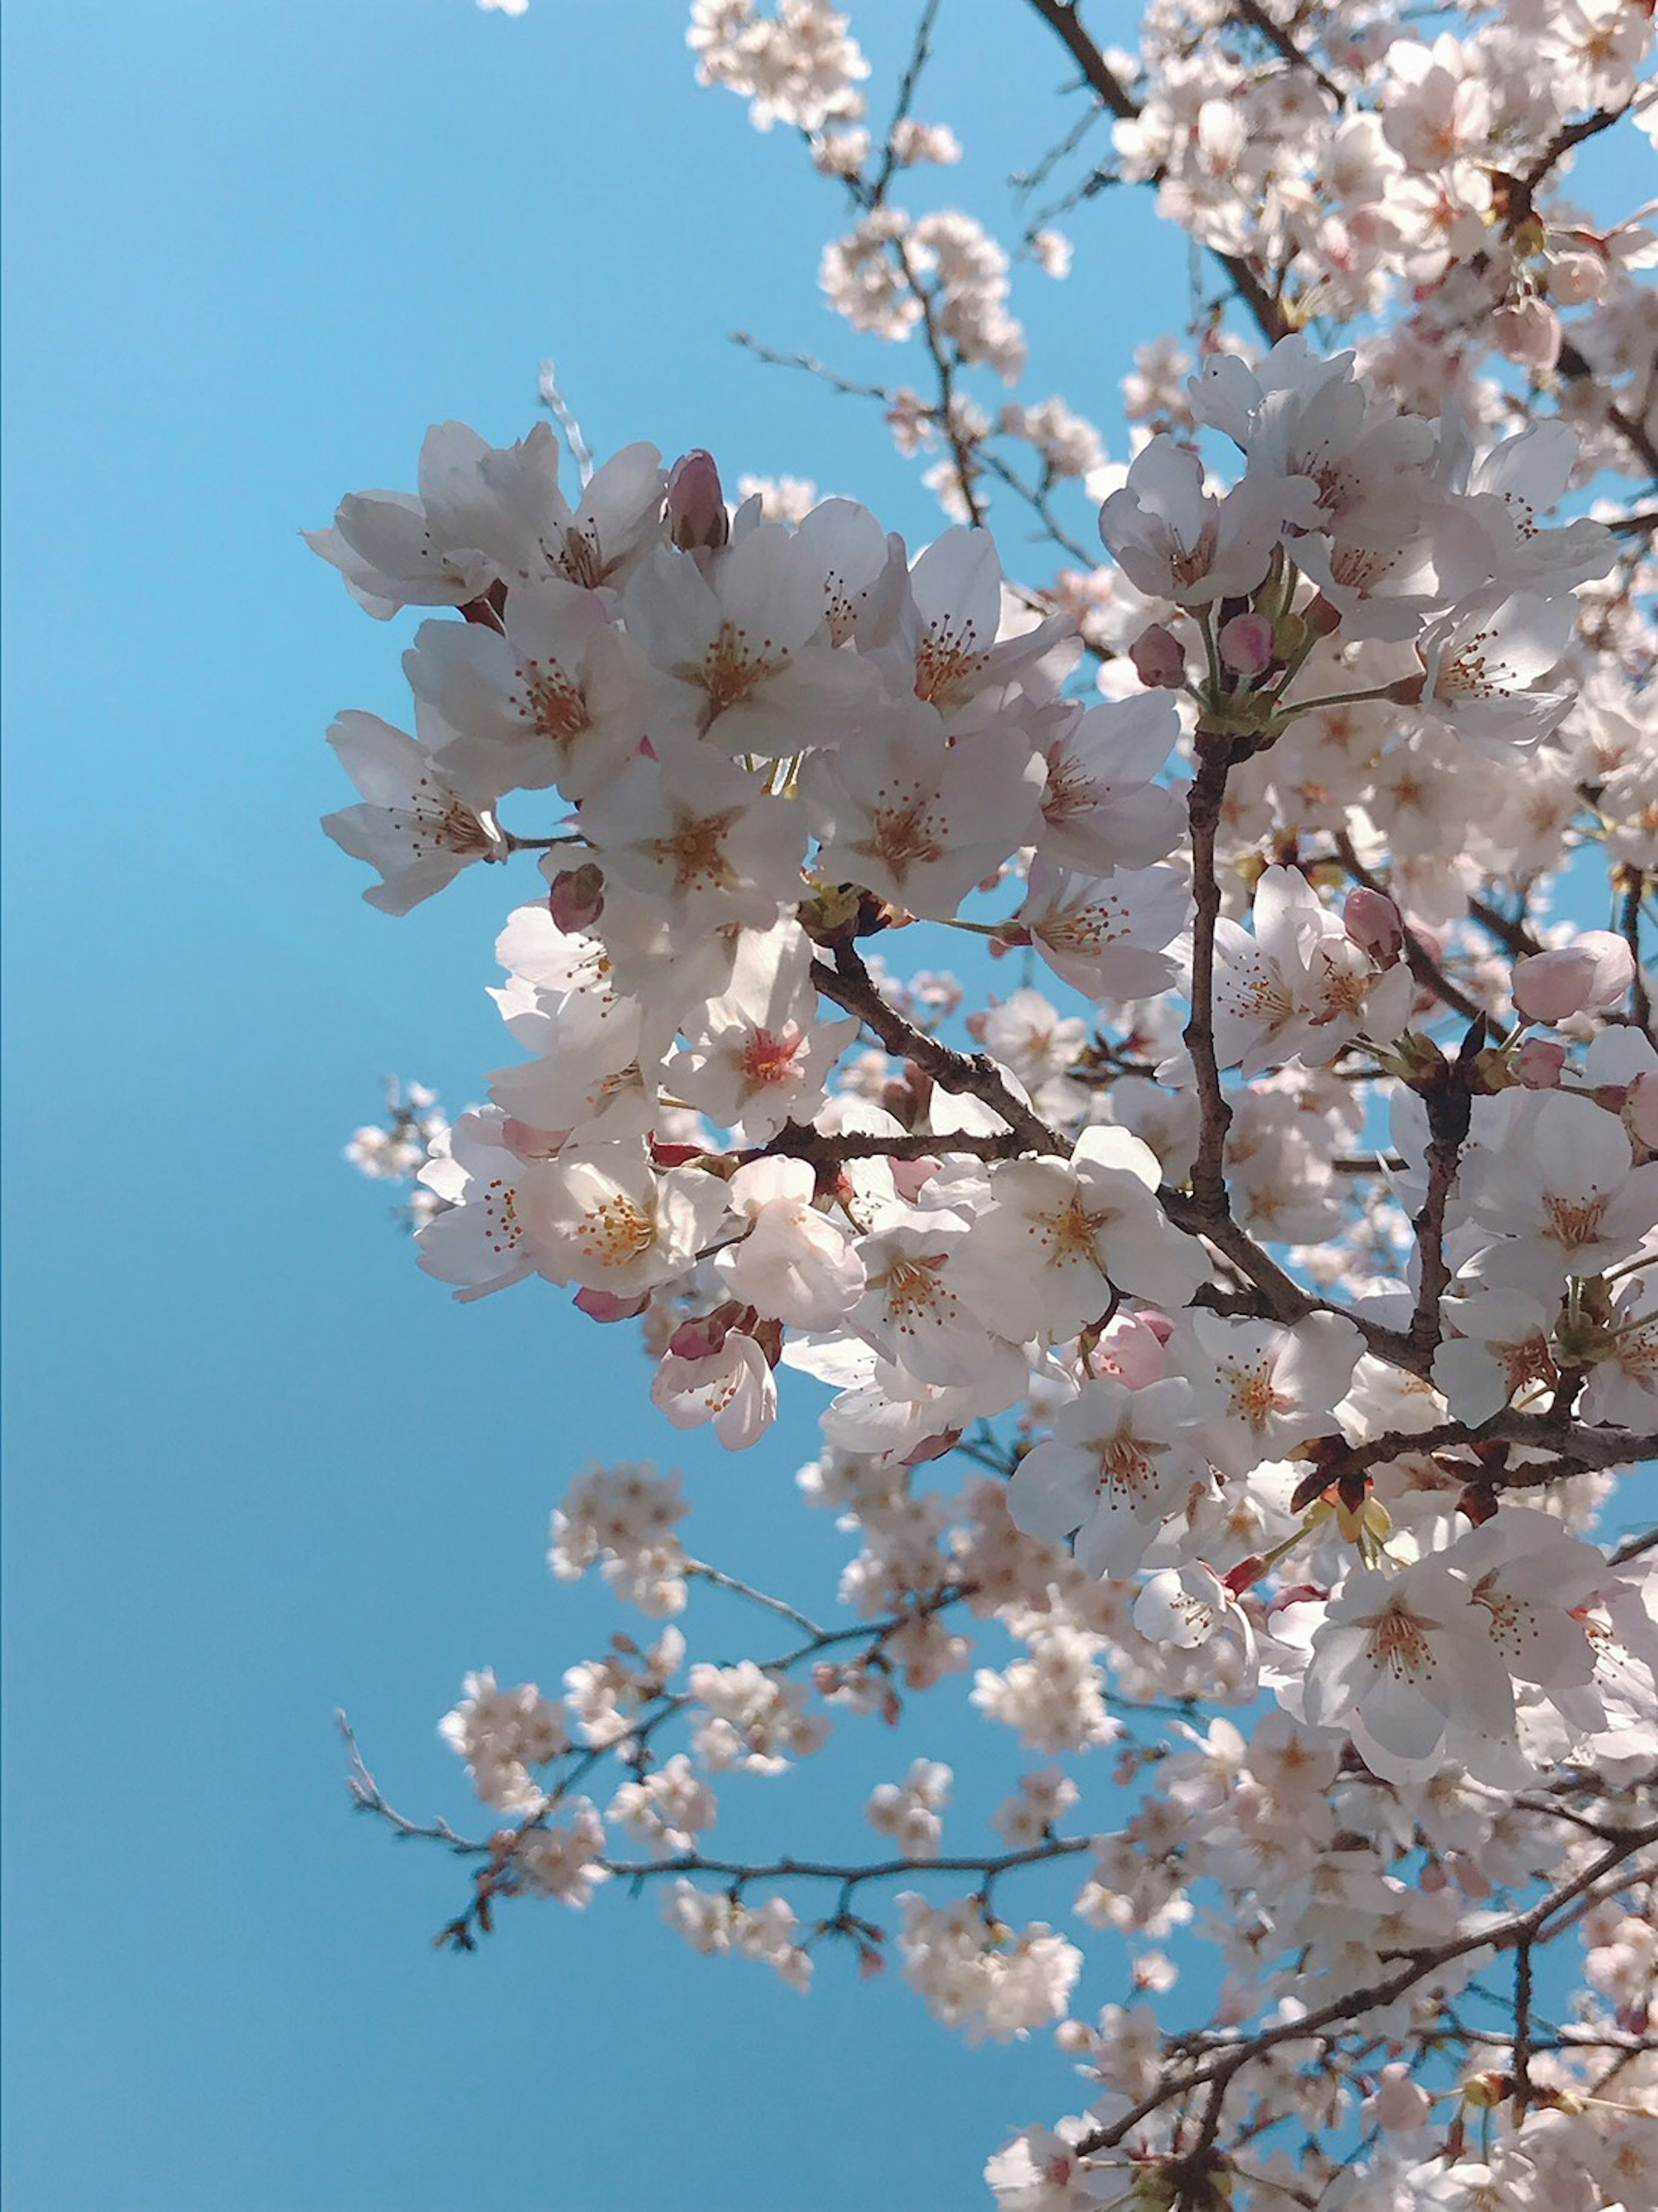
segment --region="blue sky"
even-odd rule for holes
[[[938,2212],[977,2202],[982,2157],[1015,2125],[1066,2108],[1075,2084],[1048,2045],[967,2053],[896,1982],[866,1990],[831,1955],[808,2002],[746,1964],[698,1961],[660,1926],[655,1900],[518,1910],[477,1958],[439,1956],[428,1939],[465,1899],[460,1869],[349,1818],[331,1713],[346,1705],[388,1792],[414,1812],[469,1815],[462,1771],[434,1733],[471,1666],[548,1683],[626,1621],[596,1592],[554,1585],[543,1564],[549,1508],[586,1457],[656,1457],[687,1468],[695,1546],[738,1571],[825,1603],[843,1547],[794,1506],[789,1478],[811,1446],[805,1411],[746,1459],[673,1437],[647,1407],[638,1355],[534,1288],[459,1310],[428,1280],[338,1149],[394,1071],[465,1101],[507,1053],[487,999],[501,884],[471,881],[400,925],[372,912],[315,818],[349,798],[321,732],[342,706],[404,714],[397,632],[366,622],[299,540],[345,489],[410,483],[425,424],[452,415],[505,441],[534,419],[536,363],[551,353],[600,453],[639,436],[860,495],[916,538],[935,527],[929,502],[858,405],[733,353],[732,328],[885,374],[823,309],[814,270],[838,204],[791,145],[692,83],[680,0],[541,0],[518,22],[450,0],[15,0],[6,9],[8,1067],[7,2202],[22,2212],[428,2212],[489,2196],[554,2212],[838,2212],[856,2203]],[[1071,285],[1021,277],[1037,373],[1108,427],[1133,341],[1183,319],[1186,258],[1126,193],[1095,204]],[[948,117],[969,145],[971,204],[999,212],[998,180],[1047,145],[1063,69],[1046,35],[994,0],[955,0],[926,113]],[[859,1841],[843,1809],[921,1750],[964,1765],[987,1741],[960,1707],[912,1744],[853,1734],[837,1790],[810,1771],[732,1801],[738,1833]],[[754,1649],[748,1624],[711,1593],[693,1618],[707,1656]],[[858,26],[885,83],[912,10],[880,7]],[[964,1833],[1019,1762],[961,1780]]]
[[[553,354],[600,453],[639,436],[863,495],[914,538],[932,533],[931,507],[865,411],[732,351],[732,328],[860,360],[816,295],[816,257],[840,207],[782,134],[761,137],[733,100],[695,89],[679,0],[544,0],[514,23],[451,0],[18,3],[7,8],[9,1113],[7,2203],[27,2212],[436,2212],[485,2193],[555,2212],[826,2212],[863,2202],[938,2209],[977,2201],[981,2159],[1015,2125],[1066,2104],[1072,2081],[1047,2045],[967,2054],[899,1984],[865,1989],[833,1957],[808,2002],[746,1963],[697,1960],[660,1924],[655,1899],[519,1911],[477,1958],[439,1956],[428,1939],[465,1896],[460,1869],[349,1818],[331,1713],[346,1705],[389,1791],[416,1811],[469,1815],[464,1774],[434,1732],[471,1666],[549,1682],[627,1620],[598,1595],[554,1584],[543,1565],[549,1509],[587,1456],[652,1456],[685,1467],[704,1554],[825,1603],[845,1547],[793,1502],[808,1416],[742,1461],[675,1437],[648,1407],[639,1356],[533,1289],[462,1310],[428,1279],[338,1148],[395,1071],[465,1101],[509,1051],[486,998],[502,887],[470,884],[399,925],[361,905],[362,875],[314,827],[349,797],[321,733],[344,705],[402,715],[401,635],[365,621],[299,540],[348,489],[409,483],[426,423],[453,415],[505,441],[535,419],[537,362]],[[1042,149],[1060,70],[1037,27],[996,27],[1007,111],[991,118],[978,46],[993,11],[965,6],[945,41],[938,105],[966,136],[981,191]],[[731,1817],[797,1849],[837,1816],[853,1848],[863,1791],[902,1767],[886,1735],[855,1735],[838,1793],[809,1772],[732,1797]],[[1061,374],[1108,389],[1127,357],[1106,270],[1066,291],[1030,271],[1021,300]],[[706,1597],[700,1649],[721,1657],[760,1647],[726,1599]],[[901,1755],[982,1756],[990,1732],[958,1712]],[[910,11],[877,9],[865,40],[883,67]],[[961,1794],[987,1812],[1015,1759]]]

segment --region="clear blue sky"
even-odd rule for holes
[[[533,1288],[459,1310],[427,1279],[338,1149],[390,1071],[426,1079],[458,1105],[508,1053],[484,993],[501,888],[492,876],[395,925],[360,903],[361,875],[314,829],[347,796],[321,732],[342,706],[404,714],[397,634],[363,620],[299,540],[345,489],[409,483],[427,422],[454,415],[505,441],[534,419],[536,362],[553,353],[600,453],[639,436],[860,495],[918,538],[934,517],[866,413],[731,350],[733,327],[884,374],[820,306],[815,260],[838,205],[784,137],[754,134],[737,102],[693,88],[680,0],[540,0],[517,22],[446,0],[11,0],[6,9],[8,1003],[7,2205],[29,2212],[435,2212],[489,2197],[556,2212],[844,2212],[855,2204],[947,2212],[980,2202],[982,2158],[1011,2128],[1081,2100],[1049,2046],[966,2053],[896,1982],[867,1990],[831,1954],[808,2002],[744,1963],[696,1960],[659,1925],[656,1900],[516,1910],[478,1957],[438,1956],[428,1938],[465,1899],[462,1869],[349,1817],[330,1714],[345,1705],[389,1792],[414,1812],[469,1815],[463,1774],[434,1731],[471,1666],[547,1682],[629,1620],[544,1569],[548,1510],[590,1455],[683,1464],[704,1555],[824,1602],[843,1548],[789,1493],[811,1434],[803,1413],[745,1459],[675,1438],[647,1406],[638,1356]],[[1108,428],[1132,341],[1182,320],[1185,256],[1125,193],[1095,204],[1068,288],[1026,272],[1017,301],[1054,386]],[[932,97],[969,144],[968,204],[998,213],[999,179],[1047,145],[1062,66],[1046,33],[1004,0],[952,0]],[[913,1744],[854,1731],[840,1771],[862,1790],[924,1749],[958,1765],[965,1835],[1020,1760],[960,1713]],[[786,1848],[829,1833],[831,1787],[811,1772],[732,1796],[735,1832]],[[886,82],[914,10],[881,1],[857,25]],[[699,1650],[720,1658],[752,1648],[749,1625],[707,1596]]]
[[[338,1149],[390,1071],[424,1078],[459,1104],[511,1051],[485,996],[502,886],[467,884],[401,925],[374,914],[315,818],[349,797],[321,733],[342,706],[403,714],[398,635],[362,619],[298,538],[349,489],[410,483],[424,425],[453,415],[505,441],[534,420],[537,362],[554,354],[600,452],[639,436],[863,495],[917,538],[935,517],[868,413],[732,351],[732,328],[874,367],[817,299],[816,256],[840,206],[785,137],[755,134],[737,101],[695,89],[680,0],[541,0],[518,22],[450,0],[15,0],[4,9],[8,258],[9,1382],[6,2203],[21,2212],[435,2212],[489,2197],[552,2212],[840,2212],[858,2203],[938,2212],[980,2201],[981,2159],[1015,2125],[1066,2106],[1073,2083],[1048,2045],[967,2054],[899,1984],[865,1989],[831,1955],[809,2001],[744,1962],[696,1960],[659,1923],[656,1899],[517,1910],[478,1957],[438,1956],[428,1937],[465,1899],[463,1869],[349,1816],[331,1712],[347,1705],[389,1790],[416,1811],[470,1814],[463,1771],[434,1733],[470,1666],[548,1681],[630,1619],[544,1571],[548,1510],[586,1456],[653,1456],[686,1467],[704,1554],[826,1603],[845,1542],[795,1507],[789,1483],[811,1439],[805,1414],[744,1460],[676,1438],[647,1404],[639,1356],[533,1288],[461,1310],[426,1278]],[[937,106],[965,135],[987,213],[1008,169],[1042,151],[1062,68],[1039,25],[963,0],[947,9]],[[1108,417],[1127,343],[1111,269],[1065,288],[1028,271],[1021,300],[1065,389]],[[828,1786],[806,1774],[732,1795],[731,1820],[797,1850],[821,1830]],[[901,1750],[996,1764],[962,1795],[987,1812],[1013,1766],[999,1734],[960,1716]],[[846,1747],[856,1794],[902,1769],[894,1740],[868,1729]],[[727,1600],[708,1595],[703,1656],[756,1649]],[[885,68],[913,11],[881,6],[859,29]],[[1164,319],[1181,313],[1178,251]]]

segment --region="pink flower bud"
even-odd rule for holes
[[[1647,1072],[1637,1075],[1629,1085],[1624,1109],[1624,1116],[1630,1128],[1641,1143],[1649,1150],[1658,1151],[1658,1075]]]
[[[1399,957],[1404,944],[1404,924],[1397,904],[1386,895],[1360,886],[1349,892],[1344,903],[1343,920],[1347,938],[1383,967],[1391,966]]]
[[[649,1293],[632,1298],[624,1298],[614,1293],[594,1288],[583,1288],[577,1292],[572,1303],[577,1309],[596,1322],[611,1323],[637,1317],[649,1304]]]
[[[1152,624],[1139,636],[1130,648],[1130,657],[1142,683],[1151,688],[1179,688],[1186,679],[1186,656],[1180,641],[1164,624]]]
[[[705,1316],[684,1321],[675,1330],[669,1342],[669,1352],[680,1358],[693,1361],[713,1358],[722,1350],[726,1335],[734,1329],[744,1334],[744,1323],[753,1326],[754,1310],[729,1300]]]
[[[1558,314],[1545,300],[1533,295],[1497,310],[1491,319],[1497,345],[1504,356],[1538,375],[1551,374],[1558,364],[1563,337]]]
[[[1408,2065],[1396,2062],[1382,2068],[1379,2087],[1370,2103],[1370,2112],[1378,2125],[1387,2130],[1407,2133],[1424,2125],[1432,2110],[1433,2100],[1430,2095],[1412,2079]]]
[[[604,878],[601,867],[589,861],[574,869],[562,872],[552,879],[549,901],[550,911],[558,929],[573,934],[588,930],[604,912]]]
[[[1610,1011],[1627,991],[1634,974],[1634,961],[1624,939],[1607,931],[1586,932],[1570,945],[1521,958],[1512,971],[1512,994],[1515,1009],[1525,1020],[1552,1024],[1577,1013]]]
[[[1234,617],[1222,627],[1218,641],[1224,665],[1235,673],[1252,678],[1262,674],[1273,661],[1276,639],[1272,623],[1260,614],[1245,612]]]
[[[694,449],[678,459],[668,475],[666,514],[671,542],[682,550],[720,547],[729,537],[729,522],[717,467],[711,454],[703,449]]]
[[[1524,1087],[1539,1090],[1558,1086],[1566,1057],[1565,1047],[1556,1042],[1535,1037],[1525,1039],[1513,1056],[1512,1071],[1516,1081]]]

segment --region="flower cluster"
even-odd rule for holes
[[[772,1429],[782,1390],[822,1397],[822,1449],[798,1485],[852,1540],[835,1628],[689,1556],[679,1480],[630,1464],[580,1475],[554,1516],[550,1567],[679,1624],[568,1668],[562,1702],[475,1674],[443,1731],[502,1814],[450,1940],[470,1946],[500,1898],[664,1881],[667,1919],[695,1949],[754,1957],[803,1990],[828,1946],[887,1966],[970,2041],[1048,2031],[1085,2083],[1078,2114],[1023,2130],[986,2169],[1002,2210],[1631,2207],[1658,2197],[1658,1531],[1618,1542],[1658,1439],[1658,1057],[1641,931],[1658,864],[1649,514],[1585,496],[1604,472],[1657,466],[1645,233],[1594,223],[1557,195],[1574,146],[1655,104],[1637,82],[1651,16],[1612,0],[1509,8],[1406,31],[1346,3],[1272,12],[1156,0],[1137,57],[1094,47],[1073,9],[1046,9],[1112,128],[1117,167],[1211,254],[1252,331],[1207,313],[1136,356],[1125,466],[1063,398],[1027,395],[1011,252],[963,209],[901,210],[893,180],[962,157],[954,133],[911,114],[932,10],[884,140],[864,127],[866,66],[844,16],[813,0],[696,0],[697,73],[799,131],[853,212],[822,261],[828,299],[855,331],[926,351],[935,390],[872,388],[955,525],[921,550],[798,477],[746,477],[733,511],[711,455],[629,446],[571,489],[549,426],[503,449],[451,422],[428,435],[414,492],[354,495],[313,542],[371,616],[411,624],[412,732],[348,712],[330,735],[361,798],[325,826],[379,875],[369,902],[400,915],[476,864],[514,869],[493,997],[519,1053],[452,1127],[419,1092],[352,1145],[365,1173],[420,1176],[422,1267],[468,1300],[535,1279],[569,1292],[581,1328],[635,1323],[651,1360],[651,1418],[747,1449]],[[968,1839],[950,1768],[921,1754],[861,1795],[872,1858],[713,1856],[722,1796],[765,1783],[954,1679],[1010,1766],[990,1844]],[[697,1642],[706,1584],[789,1624],[770,1658]],[[1035,515],[1066,568],[1013,579],[982,525],[991,495]],[[1206,1941],[1208,2024],[1166,2033],[1154,2006]],[[1127,1948],[1128,2004],[1075,2006],[1088,1941]],[[1578,1943],[1572,2012],[1540,1996],[1534,1957]],[[1610,927],[1574,927],[1571,914],[1590,858],[1607,870]],[[1001,1886],[1040,1866],[1050,1918],[1018,1925]],[[1064,275],[1056,208],[1032,222],[1029,256]],[[1350,350],[1311,343],[1313,319],[1367,325]],[[1098,520],[1084,544],[1061,517],[1082,486]],[[392,1815],[359,1762],[358,1801]]]

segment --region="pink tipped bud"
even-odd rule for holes
[[[604,878],[601,867],[589,861],[574,869],[559,873],[552,881],[548,905],[558,929],[571,934],[588,930],[604,912]]]
[[[722,1351],[726,1336],[734,1329],[745,1334],[744,1324],[751,1328],[755,1318],[753,1309],[729,1300],[705,1316],[687,1320],[676,1328],[668,1345],[669,1352],[680,1358],[695,1362],[714,1357]]]
[[[1558,364],[1563,338],[1558,316],[1546,301],[1533,295],[1497,310],[1492,318],[1492,329],[1497,347],[1503,356],[1536,374],[1549,374]]]
[[[1623,1113],[1628,1126],[1641,1144],[1650,1150],[1658,1151],[1658,1077],[1649,1071],[1637,1075],[1628,1087]]]
[[[1149,687],[1177,689],[1186,681],[1186,654],[1179,639],[1163,624],[1153,624],[1143,632],[1130,648],[1130,658],[1142,683]]]
[[[649,1293],[628,1299],[597,1288],[583,1288],[577,1292],[573,1301],[574,1305],[590,1318],[600,1322],[610,1323],[638,1317],[649,1304]]]
[[[1343,916],[1345,930],[1351,941],[1374,958],[1381,967],[1391,966],[1399,957],[1404,945],[1404,924],[1398,905],[1386,895],[1361,887],[1350,891],[1344,903]]]
[[[1512,974],[1512,994],[1516,1011],[1527,1020],[1552,1024],[1577,1013],[1611,1011],[1627,991],[1634,975],[1634,961],[1625,940],[1611,932],[1585,932],[1570,945],[1527,957],[1517,963]]]
[[[1252,678],[1262,675],[1273,661],[1276,644],[1273,625],[1260,614],[1247,612],[1234,617],[1222,626],[1218,641],[1224,665],[1234,673]]]
[[[730,526],[717,466],[711,454],[703,449],[694,449],[678,459],[669,473],[666,498],[666,515],[671,541],[682,550],[720,547],[727,542]]]
[[[1524,1087],[1539,1090],[1558,1086],[1566,1057],[1565,1047],[1555,1042],[1535,1037],[1525,1039],[1513,1056],[1512,1069],[1515,1079]]]

